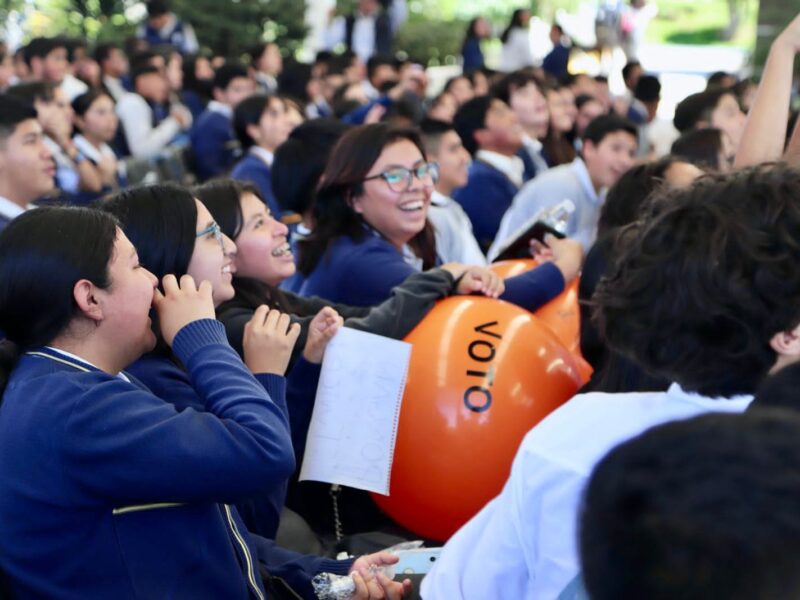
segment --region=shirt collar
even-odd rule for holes
[[[0,197],[0,215],[13,219],[19,216],[29,209],[34,207],[29,204],[26,208],[19,205],[4,197]]]
[[[207,110],[221,114],[229,118],[232,118],[233,110],[230,106],[215,100],[211,100],[207,106]]]
[[[431,196],[431,204],[440,207],[444,207],[448,205],[452,200],[448,197],[434,189]]]
[[[541,152],[543,148],[542,142],[532,137],[525,132],[522,136],[522,141],[524,146],[535,152]]]
[[[509,178],[517,187],[521,187],[523,182],[524,166],[522,159],[517,156],[506,156],[493,151],[483,150],[479,150],[476,154],[476,159],[482,160],[501,172]]]
[[[753,395],[739,395],[728,397],[715,397],[705,396],[695,392],[686,391],[677,383],[672,383],[667,391],[667,395],[680,400],[704,406],[711,404],[724,402],[728,406],[736,406],[741,405],[745,408],[753,399]]]
[[[271,167],[274,159],[274,154],[265,149],[258,146],[252,146],[249,151],[252,154],[256,156],[264,162],[269,167]]]
[[[77,363],[81,366],[86,365],[96,370],[101,371],[96,365],[76,355],[61,349],[53,348],[55,347],[46,346],[43,348],[53,354],[58,355],[69,360]],[[121,371],[115,376],[127,382],[131,380]]]
[[[575,173],[584,191],[593,204],[599,204],[605,197],[606,190],[604,189],[598,193],[593,186],[589,173],[584,161],[580,157],[576,157],[574,161],[571,163],[571,167]]]

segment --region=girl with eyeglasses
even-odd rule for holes
[[[119,219],[121,228],[138,252],[140,262],[158,277],[171,274],[180,279],[187,275],[210,284],[213,307],[233,298],[232,276],[235,271],[236,245],[220,229],[206,208],[185,189],[170,184],[129,189],[104,202],[101,208]],[[281,471],[282,479],[275,478],[258,493],[231,497],[246,529],[257,542],[260,558],[271,575],[279,576],[303,597],[312,597],[310,579],[321,571],[345,574],[353,569],[367,573],[369,566],[395,561],[384,553],[363,556],[356,560],[334,561],[320,557],[299,555],[279,548],[266,538],[274,538],[283,505],[290,471]],[[286,423],[285,381],[283,377],[299,332],[299,325],[291,323],[288,315],[259,305],[245,325],[242,344],[244,364],[254,375],[263,395],[271,399]],[[158,396],[173,404],[178,411],[204,409],[193,383],[194,373],[187,363],[160,341],[157,347],[136,360],[127,370]],[[319,360],[325,345],[338,326],[338,316],[331,310],[308,325],[318,337],[313,343],[321,347]],[[231,355],[207,361],[202,367],[204,376],[215,380],[224,379],[228,361],[243,364],[231,349]],[[378,586],[373,573],[368,594],[357,597],[399,597],[405,588],[404,584],[384,582]],[[291,453],[291,440],[275,440]],[[238,443],[248,445],[243,437]]]
[[[438,300],[452,294],[467,293],[484,286],[491,295],[502,291],[502,281],[485,269],[452,264],[412,275],[393,291],[390,298],[375,307],[351,306],[332,303],[320,298],[306,298],[281,289],[279,285],[295,274],[294,258],[287,238],[288,228],[271,214],[253,185],[228,179],[212,181],[193,190],[194,195],[207,207],[225,235],[235,241],[237,249],[234,259],[235,275],[233,282],[235,297],[218,307],[217,316],[225,325],[231,345],[241,352],[244,327],[260,305],[265,304],[288,314],[301,328],[287,380],[287,398],[293,442],[298,464],[302,458],[315,397],[323,350],[316,327],[317,315],[335,311],[344,318],[347,326],[398,339],[403,338],[419,323]],[[334,533],[329,485],[305,482],[292,489],[289,505],[303,516],[317,533],[323,535]],[[338,504],[343,532],[349,535],[381,528],[390,522],[364,493],[346,489],[341,494]]]
[[[300,290],[301,295],[322,297],[330,301],[357,306],[375,305],[388,298],[392,289],[412,274],[432,268],[438,264],[433,229],[427,219],[427,212],[438,171],[437,165],[427,161],[422,143],[416,130],[378,124],[357,127],[344,134],[334,149],[321,179],[313,211],[313,231],[306,239],[298,243],[299,253],[298,269],[305,278]],[[498,297],[533,311],[563,291],[566,278],[574,278],[580,266],[557,261],[547,263],[522,275],[504,280],[505,291]]]

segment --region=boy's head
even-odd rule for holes
[[[622,68],[622,75],[625,86],[630,92],[634,92],[637,83],[643,72],[643,68],[641,64],[638,60],[631,60]]]
[[[370,58],[367,63],[367,79],[372,86],[377,90],[382,92],[386,90],[387,86],[391,87],[397,83],[398,77],[398,72],[392,58],[376,55]]]
[[[226,63],[215,71],[212,87],[214,99],[221,103],[231,107],[234,107],[245,98],[255,93],[255,83],[249,76],[247,71],[244,66],[236,63]]]
[[[151,0],[147,2],[147,18],[148,24],[157,30],[162,29],[168,22],[171,14],[169,5],[167,0]]]
[[[603,115],[590,122],[583,133],[583,141],[582,156],[593,184],[597,190],[610,187],[634,164],[638,142],[636,126],[626,119],[615,115]]]
[[[475,97],[475,94],[472,83],[469,78],[464,75],[457,75],[448,80],[444,86],[443,91],[448,92],[455,99],[458,106],[460,106]]]
[[[751,394],[770,371],[797,361],[800,356],[800,249],[797,239],[800,223],[800,172],[784,167],[769,166],[698,179],[691,187],[656,193],[656,210],[623,249],[610,274],[600,282],[593,297],[598,325],[609,346],[637,362],[651,373],[679,383],[684,389],[712,397]]]
[[[590,122],[603,115],[607,114],[607,111],[600,100],[593,96],[586,94],[581,94],[575,98],[576,115],[575,120],[575,133],[578,138],[582,138],[585,131]]]
[[[717,87],[687,97],[676,106],[673,122],[676,128],[682,133],[694,129],[713,127],[722,130],[724,134],[728,136],[734,146],[738,147],[745,126],[745,116],[740,107],[733,91],[725,88]]]
[[[465,148],[474,156],[478,150],[484,150],[496,152],[508,156],[512,156],[518,151],[522,144],[519,125],[515,115],[505,102],[490,96],[478,96],[460,106],[454,117],[453,122],[455,128],[461,138]]]
[[[233,120],[235,133],[243,149],[248,149],[253,146],[257,146],[273,152],[286,140],[291,132],[291,123],[288,117],[284,100],[277,96],[271,95],[255,94],[244,99],[235,107]]]
[[[447,196],[454,190],[467,184],[468,177],[468,171],[470,160],[470,155],[464,147],[461,139],[452,124],[432,119],[424,119],[420,126],[427,156],[430,160],[439,163],[439,178],[436,185],[436,189]]]
[[[74,114],[66,93],[60,88],[51,83],[46,83],[39,81],[34,81],[16,85],[9,88],[8,94],[34,107],[38,116],[38,120],[45,134],[55,139],[62,139],[70,135],[73,125]]]
[[[642,75],[635,86],[634,97],[644,104],[648,112],[647,119],[649,123],[654,120],[656,116],[660,102],[661,94],[661,85],[659,80],[656,76],[650,75]]]
[[[280,51],[280,48],[276,42],[265,42],[253,47],[248,53],[251,65],[255,70],[276,77],[283,71],[283,58]]]
[[[113,43],[103,43],[96,46],[93,55],[95,60],[100,67],[103,75],[116,78],[120,78],[128,72],[129,67],[128,60],[121,48]]]
[[[550,118],[547,100],[540,83],[534,76],[523,71],[516,71],[504,77],[492,87],[492,95],[506,103],[514,112],[521,126],[532,133],[535,138],[543,138],[547,133]]]
[[[797,499],[800,494],[800,444],[800,416],[774,409],[734,415],[710,414],[658,426],[613,449],[595,468],[586,491],[580,522],[580,549],[583,577],[588,594],[593,600],[704,600],[711,597],[732,600],[765,600],[800,597],[800,573],[796,566],[800,545],[800,521],[797,517]]]
[[[67,45],[66,39],[60,38],[51,38],[39,37],[32,40],[25,48],[24,54],[26,62],[30,70],[31,79],[60,84],[63,80],[69,69]]]
[[[43,143],[42,128],[37,119],[36,110],[29,104],[7,94],[0,94],[0,195],[23,207],[54,189],[55,168],[50,151]]]
[[[131,76],[131,81],[135,92],[150,101],[159,103],[163,103],[168,100],[170,90],[169,83],[162,69],[152,65],[144,64],[133,69]]]

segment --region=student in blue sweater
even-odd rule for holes
[[[284,211],[273,194],[270,177],[270,171],[277,147],[287,139],[292,129],[285,102],[280,97],[257,94],[242,101],[234,110],[234,126],[237,138],[246,154],[235,166],[231,174],[234,179],[252,182],[257,186],[263,199],[273,215],[279,218]]]
[[[346,133],[333,150],[319,189],[314,211],[315,229],[304,241],[299,242],[300,256],[298,267],[306,277],[300,294],[320,296],[330,301],[360,306],[374,305],[389,297],[391,290],[412,274],[436,266],[437,258],[433,231],[426,218],[436,176],[436,165],[428,162],[419,136],[414,130],[393,128],[384,123],[355,128]],[[553,240],[552,245],[555,260],[519,276],[505,280],[505,290],[499,297],[533,311],[563,290],[565,283],[578,275],[583,251],[571,240]]]
[[[473,157],[466,186],[454,191],[453,197],[464,209],[472,223],[476,239],[484,252],[488,249],[494,239],[503,216],[524,181],[525,165],[518,153],[522,147],[521,129],[514,113],[504,101],[490,96],[478,96],[462,105],[454,116],[453,124],[465,147]]]
[[[214,320],[212,286],[204,281],[198,288],[191,277],[165,277],[160,291],[157,279],[139,263],[136,250],[109,215],[88,209],[47,207],[19,216],[0,236],[0,327],[6,334],[0,365],[0,442],[5,450],[0,456],[0,565],[12,596],[23,598],[267,598],[262,566],[307,598],[314,597],[308,578],[316,571],[348,572],[352,563],[298,556],[248,533],[236,511],[226,503],[258,493],[283,481],[294,467],[286,418],[229,347],[220,324]],[[155,307],[162,338],[187,370],[204,410],[178,410],[157,397],[121,369],[155,344],[149,313]],[[376,585],[399,598],[399,585],[355,575],[360,598],[380,597]],[[362,570],[388,559],[383,555],[358,558],[353,568]],[[263,322],[249,329],[254,337],[273,336],[275,328]],[[267,579],[271,589],[279,580]]]
[[[120,221],[121,227],[136,248],[142,264],[159,278],[171,273],[179,277],[187,274],[196,279],[210,281],[215,306],[233,298],[234,290],[231,283],[235,267],[233,259],[237,248],[230,239],[222,233],[205,207],[183,188],[167,185],[155,185],[122,192],[103,203],[102,209],[111,213]],[[300,327],[289,323],[289,316],[275,312],[266,316],[267,321],[279,323],[288,338],[280,336],[256,346],[247,345],[246,329],[253,326],[253,318],[266,318],[254,313],[243,327],[241,346],[245,363],[280,409],[286,415],[284,374]],[[202,401],[191,383],[190,375],[164,344],[160,344],[154,351],[148,352],[127,368],[157,395],[175,405],[179,411],[189,407],[202,411]],[[285,499],[285,484],[281,483],[260,496],[239,502],[237,506],[249,530],[268,538],[274,538]],[[331,311],[312,324],[311,347],[324,343],[317,334],[331,336],[338,325],[335,312]]]
[[[226,63],[215,72],[212,87],[213,99],[196,121],[191,131],[190,137],[193,156],[195,173],[201,181],[223,174],[232,167],[239,152],[238,145],[233,127],[233,110],[240,101],[253,94],[256,86],[244,67],[235,63]]]

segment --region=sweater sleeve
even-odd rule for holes
[[[398,251],[383,245],[370,245],[364,247],[361,251],[354,253],[346,260],[341,263],[341,270],[337,278],[337,300],[348,304],[360,306],[371,306],[384,301],[390,296],[392,289],[417,272],[413,267],[405,262]]]
[[[172,349],[185,366],[195,389],[205,405],[206,413],[189,408],[179,412],[170,404],[120,379],[107,376],[87,387],[84,379],[72,384],[82,389],[69,390],[69,394],[80,394],[64,424],[64,471],[73,478],[75,493],[103,499],[116,506],[157,502],[227,502],[264,493],[285,482],[295,467],[286,418],[279,406],[269,398],[263,387],[248,371],[226,341],[222,325],[213,319],[190,323],[177,334]]]
[[[506,290],[500,298],[530,311],[536,310],[551,300],[564,290],[565,284],[564,278],[560,270],[552,263],[546,263],[522,274],[505,280]]]

